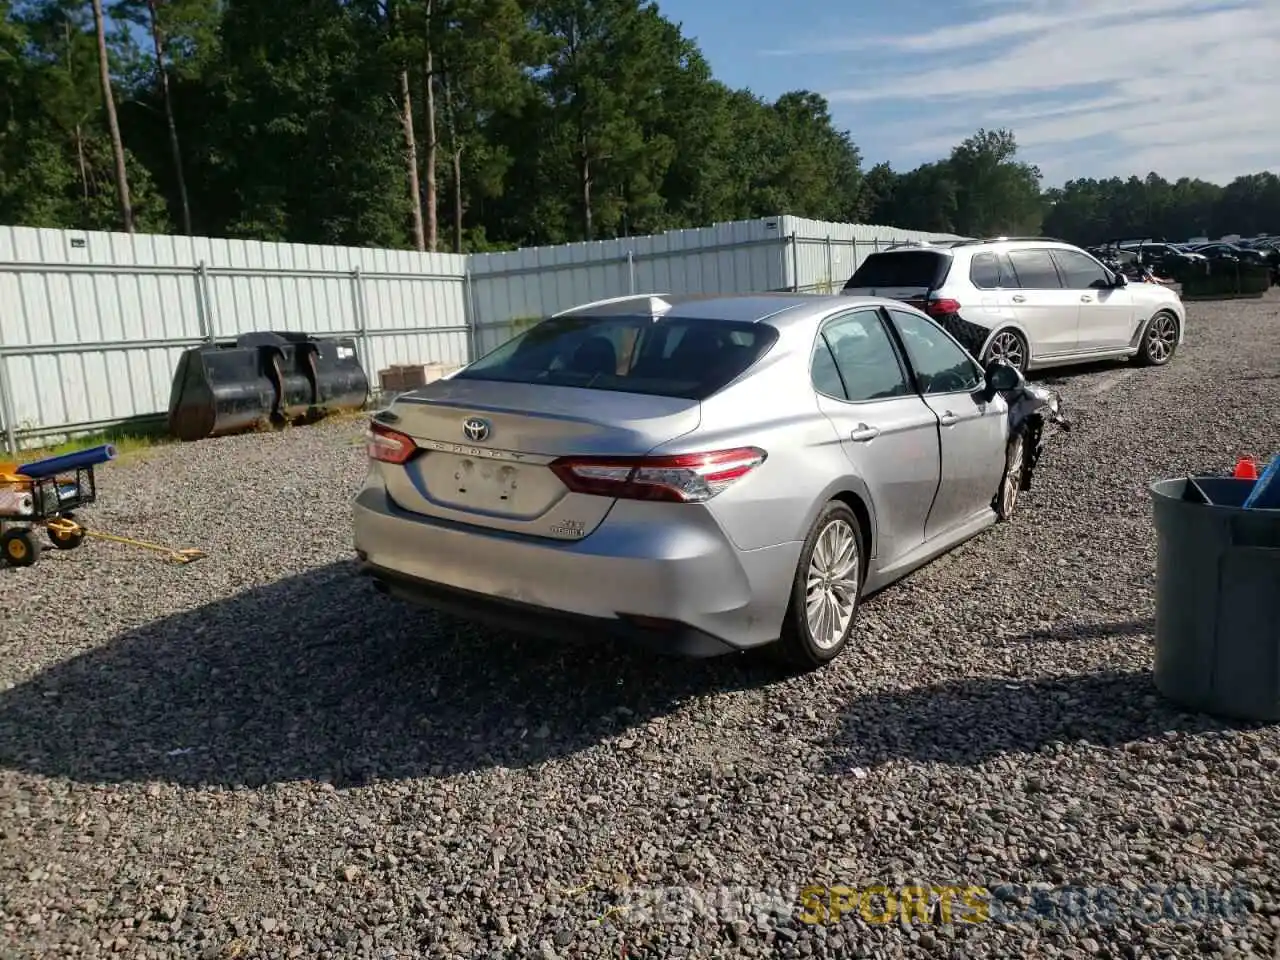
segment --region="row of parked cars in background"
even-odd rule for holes
[[[1157,276],[1178,279],[1191,270],[1208,268],[1211,263],[1264,265],[1269,269],[1273,286],[1280,283],[1280,236],[1268,235],[1247,239],[1176,243],[1148,238],[1117,239],[1090,249],[1091,253],[1105,262],[1109,261],[1125,266],[1145,267]]]

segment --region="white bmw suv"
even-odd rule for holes
[[[966,240],[895,248],[871,254],[861,263],[841,292],[848,295],[885,297],[905,301],[930,314],[985,365],[998,357],[1025,371],[1114,358],[1131,358],[1142,365],[1157,366],[1168,363],[1184,339],[1186,309],[1176,292],[1160,284],[1135,282],[1115,273],[1079,247],[1049,239]]]

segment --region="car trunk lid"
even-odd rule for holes
[[[615,501],[611,498],[570,492],[548,465],[558,457],[598,455],[639,456],[698,427],[701,406],[696,400],[549,385],[454,379],[435,383],[397,399],[380,422],[412,438],[421,451],[402,466],[378,462],[392,500],[404,510],[424,516],[512,532],[563,539],[577,539],[595,530]]]

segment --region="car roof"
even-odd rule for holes
[[[908,253],[934,253],[940,256],[954,256],[965,253],[973,254],[992,251],[997,252],[1033,248],[1044,248],[1083,251],[1084,247],[1060,239],[1048,237],[998,237],[982,239],[965,239],[947,242],[945,246],[938,245],[928,246],[900,246],[877,251],[867,256],[881,256]]]
[[[809,294],[789,292],[764,292],[737,294],[643,294],[613,298],[580,305],[561,312],[556,316],[633,316],[651,311],[652,315],[695,320],[716,320],[755,323],[767,321],[776,326],[793,323],[848,310],[859,305],[903,308],[902,302],[880,297],[854,296],[839,294]]]

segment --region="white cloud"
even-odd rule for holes
[[[869,105],[899,107],[904,119],[874,131],[874,139],[887,140],[896,155],[938,156],[980,126],[1013,128],[1025,158],[1038,164],[1051,184],[1074,176],[1144,175],[1152,169],[1167,177],[1198,176],[1224,182],[1241,173],[1280,168],[1280,127],[1272,119],[1280,89],[1280,0],[1077,0],[1073,3],[1018,0],[970,0],[970,22],[911,34],[861,38],[842,47],[901,51],[900,62],[871,81],[827,94],[838,117],[859,134],[856,114]],[[903,73],[902,62],[920,66]],[[946,56],[920,56],[940,49]]]

